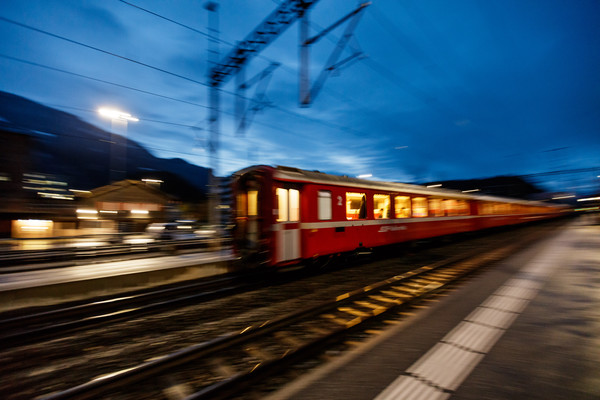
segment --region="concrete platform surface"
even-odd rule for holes
[[[234,257],[230,251],[193,253],[88,264],[74,266],[10,273],[0,274],[0,312],[25,307],[46,305],[98,296],[117,294],[128,291],[220,274],[228,272],[229,263]]]

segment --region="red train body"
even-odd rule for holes
[[[538,219],[555,217],[563,212],[563,208],[550,204],[482,195],[474,195],[453,191],[399,183],[377,182],[285,167],[254,166],[237,172],[233,181],[235,229],[233,236],[235,249],[240,257],[272,265],[284,265],[335,254],[351,252],[363,248],[371,248],[403,242],[526,222]]]

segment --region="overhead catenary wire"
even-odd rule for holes
[[[53,71],[62,73],[97,82],[114,86],[138,92],[145,94],[162,98],[195,106],[205,108],[209,108],[206,105],[180,99],[137,88],[130,86],[104,80],[73,72],[39,63],[22,59],[20,58],[10,56],[0,53],[0,58],[6,59],[46,69]]]
[[[205,86],[209,84],[175,73],[171,72],[161,68],[112,52],[78,41],[31,26],[2,16],[0,16],[0,20],[14,25],[46,35],[52,37],[77,45],[96,51],[133,63],[176,77],[182,79]]]
[[[364,63],[367,67],[384,78],[412,95],[424,103],[430,105],[436,103],[438,109],[448,115],[455,115],[456,113],[446,106],[438,103],[440,102],[434,97],[429,95],[398,76],[383,65],[367,56]],[[136,5],[124,0],[117,0],[122,3],[138,9],[189,30],[211,38],[223,44],[233,47],[234,44],[220,38],[213,38],[207,33],[142,7]],[[321,123],[330,127],[361,135],[365,134],[354,129],[338,124],[322,121]],[[281,111],[297,117],[314,121],[316,119],[271,104],[267,107],[279,109]],[[422,61],[429,58],[424,53],[413,46],[410,46],[412,56]],[[247,100],[253,101],[237,93],[226,91],[222,92],[234,96],[239,96]],[[337,44],[337,39],[330,33],[324,37]],[[377,19],[383,18],[382,14],[375,9],[373,12]],[[259,53],[258,57],[270,62],[274,62],[273,60]],[[292,74],[296,73],[282,64],[281,69]],[[309,23],[318,30],[324,29],[312,21]],[[337,93],[335,95],[339,101],[340,95],[344,97],[348,100],[354,101],[343,94]],[[280,6],[281,2],[277,0],[271,0],[276,4]],[[355,52],[358,51],[349,43],[349,47]],[[387,22],[387,29],[393,30]]]

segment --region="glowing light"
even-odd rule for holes
[[[52,225],[53,221],[49,220],[44,220],[29,219],[25,220],[17,220],[20,229],[24,231],[46,231],[50,229]]]
[[[149,214],[149,211],[147,210],[139,210],[133,209],[135,210],[131,210],[131,214],[138,214],[143,215],[141,214],[145,215]]]
[[[165,182],[163,180],[155,179],[142,179],[143,182],[154,183],[161,183]]]
[[[115,119],[130,121],[136,122],[140,120],[139,119],[132,116],[128,113],[123,112],[118,110],[106,108],[100,108],[98,111],[100,115],[101,115],[108,118]]]
[[[552,200],[557,200],[562,199],[573,198],[577,196],[573,195],[563,195],[565,196],[560,196],[552,197]]]
[[[584,198],[576,200],[579,202],[590,201],[600,200],[600,197],[593,197],[589,198]]]
[[[435,184],[431,185],[427,185],[427,188],[435,188],[442,187],[442,184]]]
[[[463,193],[478,192],[481,190],[479,189],[472,189],[470,190],[465,190],[461,192]]]
[[[96,214],[98,213],[97,210],[93,209],[78,209],[75,211],[79,214]]]
[[[151,238],[130,238],[128,239],[124,239],[123,242],[129,244],[144,244],[148,243],[153,242],[153,239]]]
[[[99,212],[103,214],[118,214],[118,211],[110,210],[100,210]]]
[[[363,175],[358,175],[357,177],[362,179],[372,177],[372,174],[361,174]]]

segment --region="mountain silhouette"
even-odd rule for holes
[[[29,165],[37,172],[56,176],[68,182],[70,188],[88,190],[111,183],[111,149],[111,140],[126,144],[126,156],[123,161],[120,179],[133,179],[152,178],[165,180],[162,190],[183,200],[193,201],[206,197],[210,169],[191,164],[181,158],[165,159],[154,156],[137,142],[101,129],[70,114],[10,93],[0,91],[0,128],[21,132],[31,137],[31,144]]]

